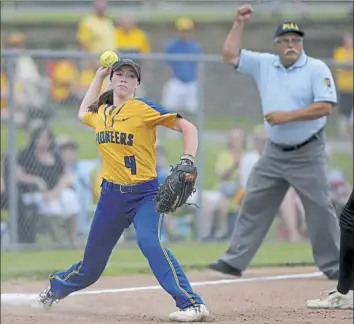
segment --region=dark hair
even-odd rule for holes
[[[50,151],[54,152],[56,148],[55,137],[51,129],[46,125],[44,125],[34,128],[30,135],[30,139],[29,143],[28,148],[30,151],[34,151],[36,147],[36,142],[43,132],[47,132],[49,137],[50,143],[51,141],[49,148]]]
[[[88,107],[88,111],[91,112],[97,113],[100,106],[104,104],[113,105],[113,89],[111,89],[101,94],[98,100]]]

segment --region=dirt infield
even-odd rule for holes
[[[317,311],[309,310],[304,307],[305,301],[318,296],[321,291],[332,289],[336,283],[322,277],[291,279],[274,278],[270,280],[263,277],[268,276],[297,274],[317,272],[314,268],[299,268],[293,269],[284,268],[280,269],[267,269],[249,270],[243,278],[254,278],[253,281],[226,283],[215,283],[211,285],[201,285],[194,288],[204,298],[212,315],[208,322],[235,324],[242,323],[261,324],[323,324],[327,323],[346,324],[353,323],[353,311]],[[27,305],[6,305],[6,301],[2,299],[1,314],[1,323],[6,324],[67,324],[96,323],[105,324],[120,323],[133,324],[168,323],[168,314],[175,310],[174,303],[163,290],[147,290],[72,296],[62,301],[47,312],[33,310]],[[139,276],[135,277],[103,278],[88,290],[98,290],[137,287],[155,286],[158,282],[151,276]],[[2,283],[2,293],[35,293],[45,287],[47,283],[39,282],[23,283]],[[189,277],[192,282],[218,281],[224,279],[235,279],[212,272],[189,272]]]

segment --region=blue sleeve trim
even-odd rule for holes
[[[163,107],[159,105],[154,102],[144,98],[135,98],[135,99],[140,101],[146,104],[159,113],[160,113],[160,115],[172,114],[174,112],[169,111]]]

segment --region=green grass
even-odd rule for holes
[[[22,12],[12,12],[1,17],[3,24],[10,23],[27,23],[25,24],[51,23],[55,24],[60,23],[75,23],[87,15],[87,12],[73,11],[69,12],[55,12],[51,11],[47,12],[43,11],[39,12],[30,12],[26,13]],[[152,12],[136,12],[136,18],[139,22],[150,23],[164,23],[173,21],[184,13],[180,11],[159,12],[159,11]],[[219,22],[230,21],[233,16],[233,12],[228,11],[214,12],[200,10],[198,11],[195,10],[188,12],[188,16],[198,22]],[[307,13],[307,19],[315,21],[323,21],[330,22],[345,18],[349,15],[343,12],[326,12],[317,11]],[[256,13],[254,21],[269,21],[270,15],[266,13]],[[293,12],[284,12],[282,15],[288,19],[293,19],[301,17],[301,13]],[[111,13],[111,17],[115,20],[125,14],[125,12],[112,10],[115,12]]]
[[[72,264],[82,259],[82,251],[70,250],[65,251],[37,251],[15,252],[1,252],[1,280],[7,280],[24,278],[33,279],[45,279],[52,271],[64,270]],[[251,267],[285,266],[306,265],[313,263],[310,245],[306,243],[289,244],[291,243],[283,243],[281,244],[265,244],[261,247],[253,261]],[[181,263],[185,270],[195,269],[200,270],[207,268],[207,265],[221,256],[227,247],[226,243],[200,244],[195,244],[171,245],[167,245],[172,251]],[[138,248],[134,247],[125,247],[115,249],[104,274],[106,276],[132,275],[142,273],[151,273],[148,264]]]

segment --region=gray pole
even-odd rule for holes
[[[15,119],[15,112],[16,108],[15,99],[15,64],[17,56],[7,58],[8,61],[6,65],[7,66],[9,87],[9,113],[8,136],[8,173],[8,183],[9,211],[11,231],[11,243],[14,244],[18,243],[18,197],[16,176],[17,154],[16,140],[17,134]]]
[[[197,210],[196,221],[196,225],[197,239],[200,240],[202,236],[202,228],[203,206],[203,199],[202,195],[204,186],[204,179],[205,175],[204,170],[204,147],[203,143],[204,131],[204,78],[204,73],[205,67],[203,62],[198,62],[198,103],[197,118],[198,138],[197,166],[198,170],[197,193],[198,191],[197,201],[197,205],[200,207]]]

